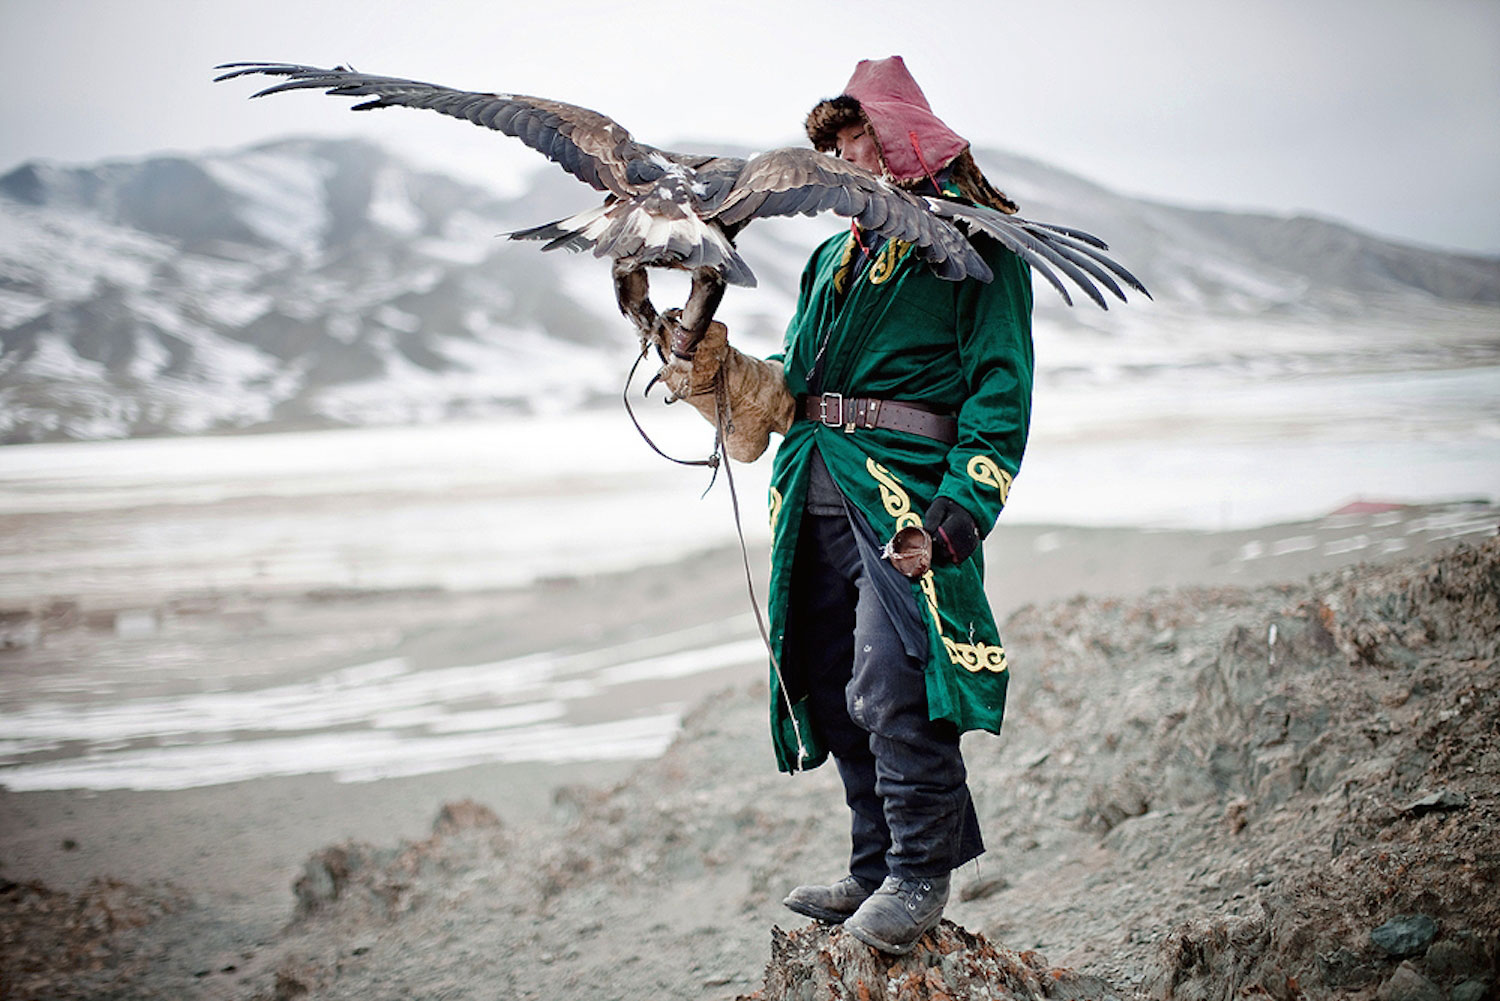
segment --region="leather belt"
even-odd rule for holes
[[[798,399],[798,417],[851,433],[857,430],[880,429],[899,431],[933,439],[951,445],[958,441],[957,420],[953,415],[937,412],[918,403],[867,398],[850,398],[838,393],[826,393],[819,396],[803,396]]]

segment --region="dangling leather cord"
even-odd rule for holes
[[[721,463],[722,439],[717,437],[713,451],[707,458],[694,460],[677,458],[665,452],[652,440],[636,417],[628,399],[628,393],[639,365],[649,352],[649,344],[643,344],[641,352],[629,370],[622,393],[622,401],[629,417],[644,442],[657,454],[675,463],[690,466],[705,466],[714,470],[715,479]],[[709,488],[713,485],[714,480],[710,479]],[[648,393],[651,386],[649,382],[646,390]]]
[[[797,743],[797,759],[795,771],[801,771],[809,755],[775,651],[773,647],[754,587],[737,494],[732,472],[732,463],[725,450],[723,466],[731,497],[733,514],[740,546],[747,590],[760,634],[767,651]],[[721,366],[714,379],[717,448],[723,449],[733,428],[728,398],[726,377]]]
[[[690,466],[707,466],[715,471],[703,495],[711,489],[722,467],[729,487],[736,530],[741,551],[747,589],[759,632],[766,648],[797,743],[797,772],[809,756],[793,707],[788,690],[755,592],[736,488],[725,444],[733,427],[728,400],[727,381],[722,365],[715,374],[713,384],[715,403],[715,440],[713,452],[708,458],[699,460],[681,459],[668,454],[655,444],[635,416],[628,399],[628,391],[639,365],[649,352],[649,345],[643,344],[641,353],[629,369],[622,398],[627,412],[641,437],[654,452],[672,462]]]

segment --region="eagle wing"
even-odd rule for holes
[[[637,143],[626,129],[604,114],[567,103],[521,95],[472,92],[408,79],[363,74],[346,67],[327,69],[288,63],[240,62],[220,65],[216,82],[251,75],[286,78],[256,93],[254,97],[301,89],[322,90],[329,95],[368,98],[351,109],[358,111],[394,106],[425,108],[514,136],[590,186],[626,201],[651,191],[662,175],[686,169],[694,175],[695,206],[683,190],[677,215],[689,212],[719,222],[728,238],[755,217],[833,212],[889,239],[905,241],[943,278],[992,280],[992,272],[965,234],[983,232],[1020,256],[1072,303],[1059,271],[1104,309],[1108,307],[1094,280],[1123,300],[1117,278],[1150,297],[1141,282],[1106,255],[1103,241],[1080,231],[1031,221],[978,206],[912,194],[859,167],[811,149],[780,148],[744,160],[680,155]],[[512,236],[553,240],[549,247],[594,245],[594,236],[576,217]],[[754,284],[728,241],[713,258],[736,284]],[[640,237],[638,224],[623,236]],[[606,203],[585,221],[593,224]]]
[[[1072,306],[1071,294],[1062,279],[1066,277],[1100,307],[1108,309],[1099,284],[1123,301],[1126,297],[1116,278],[1149,297],[1149,291],[1130,273],[1106,254],[1106,243],[1080,230],[1036,222],[977,205],[934,197],[914,195],[853,164],[809,149],[785,148],[759,154],[746,161],[734,183],[711,215],[730,227],[760,217],[829,211],[854,219],[863,229],[913,244],[920,259],[928,261],[942,278],[976,277],[987,282],[993,275],[965,234],[985,233],[1019,256],[1058,290],[1065,302]]]
[[[781,148],[755,155],[745,162],[734,183],[710,215],[726,226],[737,226],[756,218],[799,214],[814,215],[827,210],[854,220],[864,229],[891,239],[913,244],[920,259],[927,261],[941,277],[957,280],[972,276],[986,282],[993,277],[988,265],[954,224],[934,213],[926,202],[855,165],[808,148]]]
[[[256,97],[298,89],[322,90],[329,95],[370,98],[350,109],[358,111],[395,106],[429,109],[516,137],[595,189],[625,197],[639,190],[640,181],[632,177],[632,165],[640,166],[655,149],[635,142],[628,131],[608,116],[571,104],[523,95],[471,92],[419,81],[360,73],[345,67],[329,69],[287,63],[235,62],[215,67],[223,72],[214,82],[250,75],[288,78],[251,96]]]
[[[987,234],[1018,255],[1054,286],[1070,307],[1073,301],[1057,270],[1083,290],[1102,310],[1108,308],[1105,298],[1093,281],[1097,281],[1122,301],[1127,298],[1114,277],[1150,298],[1150,293],[1134,275],[1104,253],[1109,248],[1101,239],[1081,230],[1028,220],[985,207],[926,196],[925,201],[934,214],[957,222],[967,231]]]

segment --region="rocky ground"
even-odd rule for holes
[[[1343,568],[1297,584],[1157,590],[1131,598],[1074,597],[1020,608],[1004,627],[1016,673],[1005,737],[972,736],[965,750],[990,852],[957,874],[948,924],[903,962],[881,960],[836,931],[804,924],[778,904],[795,882],[841,875],[846,831],[833,769],[790,778],[773,772],[764,733],[765,685],[738,685],[700,704],[669,751],[612,786],[572,786],[557,793],[549,816],[527,825],[501,821],[498,804],[452,801],[419,840],[330,843],[306,859],[281,929],[253,946],[213,952],[215,915],[171,885],[101,881],[67,892],[25,879],[0,885],[0,996],[22,998],[368,999],[373,998],[905,998],[962,1001],[1011,997],[1222,999],[1249,997],[1476,1001],[1496,994],[1500,936],[1500,541],[1493,537],[1430,557]]]

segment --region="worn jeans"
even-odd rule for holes
[[[929,720],[923,662],[908,655],[899,633],[868,575],[847,513],[817,514],[803,513],[794,567],[787,623],[787,679],[791,688],[808,692],[812,725],[836,761],[852,816],[851,873],[870,886],[889,876],[927,877],[944,875],[985,850],[966,780],[957,727],[945,720]]]

